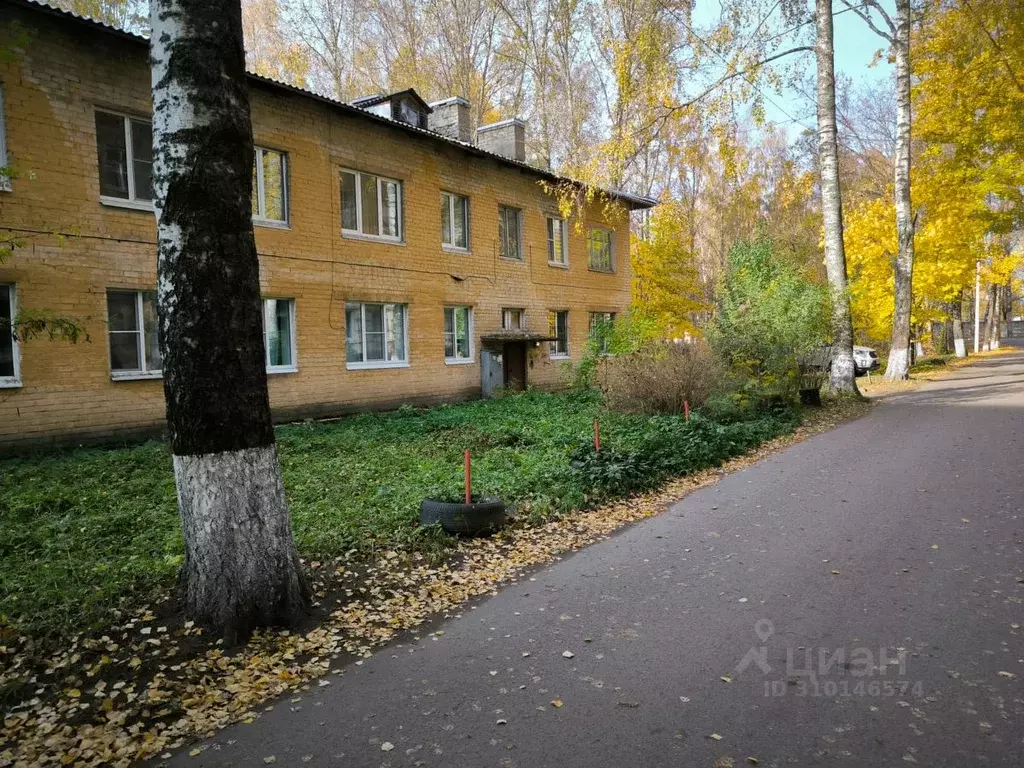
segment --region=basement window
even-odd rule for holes
[[[341,173],[341,194],[342,230],[344,234],[391,241],[401,241],[402,199],[401,182],[367,173],[343,169]]]
[[[254,224],[266,226],[287,226],[287,157],[284,153],[260,147],[255,147],[252,196],[252,215]]]
[[[112,378],[119,379],[158,378],[162,372],[162,360],[159,344],[159,335],[155,291],[127,291],[109,290],[107,294],[109,347]]]
[[[297,372],[297,366],[295,320],[295,299],[274,299],[263,299],[263,326],[267,374]]]
[[[347,368],[352,369],[398,367],[408,367],[408,347],[407,306],[403,304],[363,303],[346,302],[346,356]]]
[[[21,387],[19,364],[19,345],[15,335],[14,322],[16,315],[16,293],[14,284],[0,284],[0,388]]]
[[[95,115],[99,169],[100,198],[103,203],[147,210],[152,210],[152,165],[153,159],[151,122],[126,115],[98,110]]]

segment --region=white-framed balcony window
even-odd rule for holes
[[[398,367],[408,367],[408,347],[407,305],[387,303],[364,303],[346,302],[346,360],[348,369]]]
[[[595,271],[614,272],[614,267],[612,248],[612,234],[610,230],[592,227],[589,231],[588,244],[588,268]]]
[[[9,167],[6,136],[5,99],[4,85],[0,81],[0,191],[12,191],[12,186],[10,176],[3,170]]]
[[[159,344],[159,327],[157,316],[156,291],[135,291],[107,290],[108,312],[108,328],[111,374],[114,379],[157,378],[161,376],[162,360]]]
[[[99,169],[100,199],[103,203],[146,210],[152,210],[152,129],[150,121],[113,112],[97,110],[95,115]]]
[[[446,249],[465,251],[469,249],[469,199],[465,196],[442,191],[440,205],[442,244]]]
[[[499,206],[499,234],[500,254],[502,258],[519,261],[523,261],[522,238],[522,209],[506,206]]]
[[[463,306],[444,308],[444,330],[445,362],[451,364],[472,363],[473,356],[472,308]]]
[[[402,185],[400,181],[348,169],[341,169],[341,194],[342,230],[344,234],[391,241],[400,241],[402,236]]]
[[[295,299],[279,298],[263,299],[263,325],[267,374],[297,372],[295,310]]]
[[[547,233],[548,261],[551,266],[568,267],[568,240],[567,223],[563,218],[547,216]]]
[[[526,326],[525,310],[521,308],[504,308],[502,311],[502,328],[505,330],[525,330]]]
[[[569,314],[567,310],[549,311],[549,335],[555,338],[549,342],[549,358],[556,359],[569,357],[569,329],[568,324]]]
[[[16,302],[16,288],[14,284],[0,284],[0,388],[21,387],[19,349],[19,344],[15,333],[14,322],[17,315]]]
[[[614,324],[616,315],[612,312],[590,312],[589,332],[590,338],[599,338],[600,342],[600,354],[608,354],[611,330]]]
[[[288,218],[287,155],[282,152],[255,146],[253,174],[252,205],[253,222],[258,225],[271,226],[287,226]]]

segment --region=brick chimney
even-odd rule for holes
[[[476,143],[479,148],[521,162],[526,162],[525,131],[525,123],[517,117],[479,127],[476,132]]]
[[[433,131],[462,142],[472,143],[472,133],[470,109],[470,104],[466,99],[459,97],[451,97],[430,104],[432,111],[428,118],[428,128]]]

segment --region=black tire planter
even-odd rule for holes
[[[820,407],[822,404],[820,392],[820,389],[816,388],[812,388],[810,389],[800,389],[799,394],[800,400],[803,405],[809,406]]]
[[[477,500],[470,504],[445,502],[427,499],[420,502],[420,525],[440,524],[445,531],[451,534],[473,536],[489,534],[498,531],[506,522],[506,511],[504,502],[500,498],[486,497]]]

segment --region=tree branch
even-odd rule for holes
[[[875,0],[864,0],[863,4],[859,6],[855,6],[851,4],[850,0],[843,0],[844,5],[851,10],[867,24],[871,30],[891,44],[895,46],[896,38],[896,29],[894,24],[888,15]],[[871,15],[863,10],[864,6],[877,10],[888,27],[891,32],[887,33],[876,25]]]
[[[757,62],[742,70],[728,73],[717,80],[695,97],[681,104],[674,105],[668,109],[669,113],[685,109],[699,102],[712,92],[728,81],[738,77],[744,77],[751,72],[773,61],[795,53],[811,52],[815,49],[811,46],[799,46],[773,55]]]

